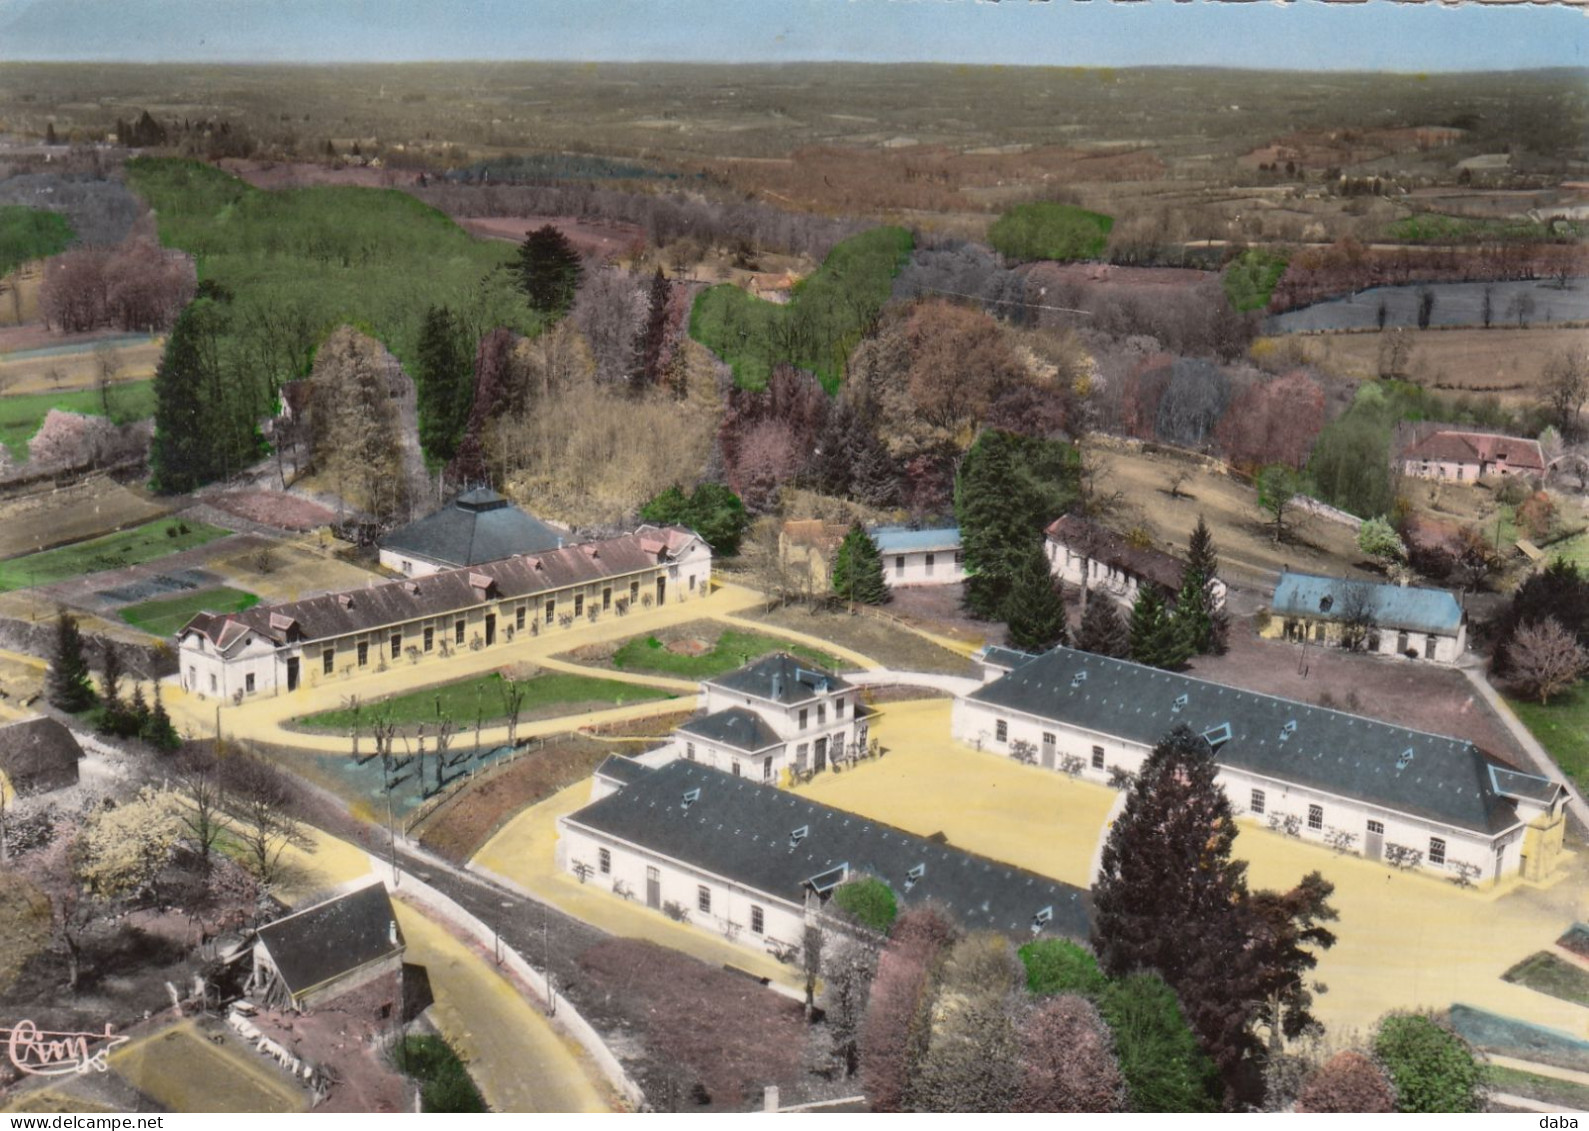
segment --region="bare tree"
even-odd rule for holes
[[[1552,616],[1543,620],[1526,624],[1518,628],[1507,648],[1507,657],[1514,679],[1520,690],[1532,697],[1537,695],[1542,705],[1548,704],[1549,698],[1568,688],[1579,679],[1589,665],[1589,656],[1573,636]]]
[[[183,828],[183,840],[199,858],[203,869],[208,869],[212,851],[222,835],[231,826],[225,815],[227,800],[219,764],[209,751],[193,750],[179,765],[176,776],[184,806],[180,818]]]
[[[1546,407],[1563,438],[1570,440],[1580,436],[1579,418],[1583,405],[1589,398],[1589,367],[1582,356],[1566,351],[1552,355],[1546,362],[1541,373],[1541,385]]]
[[[93,350],[96,378],[96,387],[105,417],[111,417],[110,394],[110,387],[119,377],[123,369],[123,361],[120,352],[108,343],[100,341]]]
[[[1341,646],[1350,651],[1363,651],[1376,627],[1372,591],[1367,584],[1353,581],[1346,584],[1343,589],[1336,612],[1341,625]]]
[[[288,845],[301,842],[302,832],[296,816],[297,795],[289,779],[279,770],[257,755],[239,754],[228,759],[225,765],[225,780],[228,809],[234,819],[233,833],[243,845],[251,870],[262,886],[269,887],[281,877],[281,857]]]

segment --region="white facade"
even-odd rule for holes
[[[1372,655],[1404,657],[1414,652],[1419,659],[1453,666],[1462,659],[1466,649],[1466,623],[1462,622],[1454,632],[1444,633],[1377,627],[1367,631],[1357,650]],[[1296,617],[1276,617],[1280,629],[1262,634],[1299,642],[1305,638],[1312,644],[1339,646],[1341,642],[1341,625],[1337,622]]]
[[[1513,827],[1489,835],[1220,764],[1218,778],[1235,812],[1311,842],[1346,849],[1376,859],[1389,859],[1395,845],[1421,854],[1421,868],[1456,875],[1461,864],[1472,867],[1474,882],[1491,881],[1518,873],[1524,868],[1523,843],[1530,822],[1549,815],[1545,806],[1517,800],[1519,820]],[[1152,749],[1139,743],[959,697],[952,706],[952,737],[980,750],[1012,756],[1015,742],[1029,743],[1039,766],[1119,788],[1121,775],[1138,773]]]
[[[582,882],[652,908],[751,949],[791,957],[797,953],[804,937],[805,909],[801,902],[774,897],[599,831],[582,826],[567,816],[560,818],[556,857],[557,868],[581,878]]]
[[[942,548],[933,550],[913,550],[882,553],[885,581],[891,588],[925,585],[945,585],[959,583],[965,579],[962,551],[956,548]]]
[[[1121,566],[1109,563],[1097,557],[1090,557],[1049,537],[1044,545],[1054,577],[1077,589],[1085,587],[1089,594],[1106,594],[1127,610],[1137,602],[1143,578]],[[1210,586],[1215,608],[1223,608],[1227,594],[1227,585],[1216,577]]]
[[[423,577],[457,567],[442,565],[410,552],[389,549],[382,547],[379,551],[379,564],[390,571],[413,577]]]
[[[864,746],[868,739],[868,723],[854,716],[861,697],[859,688],[848,687],[815,693],[803,702],[786,704],[703,682],[702,702],[707,715],[736,707],[754,712],[782,741],[783,745],[752,753],[682,733],[676,736],[682,758],[769,782],[779,782],[784,769],[821,772],[836,759],[850,757],[856,744]]]

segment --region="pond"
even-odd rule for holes
[[[1589,320],[1589,279],[1574,279],[1563,289],[1553,280],[1450,283],[1376,287],[1345,297],[1270,316],[1265,322],[1265,334],[1376,329],[1380,302],[1386,306],[1386,327],[1416,327],[1420,292],[1426,289],[1436,296],[1430,319],[1431,326],[1482,326],[1484,291],[1491,290],[1492,326],[1518,326],[1520,317],[1524,326]]]

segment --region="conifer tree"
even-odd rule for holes
[[[846,602],[876,605],[886,603],[891,595],[885,579],[882,556],[875,540],[857,520],[852,525],[836,553],[832,571],[831,582],[834,594]]]
[[[520,247],[514,272],[531,308],[554,318],[562,317],[572,304],[584,269],[579,254],[570,241],[554,225],[548,224],[529,233]]]
[[[1082,616],[1075,643],[1076,648],[1100,655],[1120,659],[1129,659],[1131,654],[1129,630],[1114,601],[1105,595],[1095,594]]]
[[[149,712],[147,723],[141,731],[142,737],[158,749],[168,753],[176,750],[181,744],[181,738],[163,704],[160,689],[160,685],[157,681],[154,685],[154,703]]]
[[[62,711],[71,712],[82,711],[92,705],[95,699],[77,620],[63,608],[58,611],[55,650],[47,675],[47,695],[51,704]]]
[[[188,492],[214,477],[215,460],[212,448],[213,421],[207,421],[204,394],[208,373],[201,347],[201,302],[195,302],[183,311],[172,330],[154,378],[155,408],[155,433],[150,455],[151,479],[156,490],[167,494]]]
[[[1030,652],[1043,652],[1068,642],[1069,636],[1061,585],[1053,575],[1041,540],[1032,540],[1018,558],[1011,576],[1009,593],[1005,603],[1004,616],[1011,646]]]
[[[121,735],[126,733],[130,721],[120,695],[120,683],[122,675],[122,665],[120,653],[113,641],[106,639],[103,646],[103,657],[99,696],[102,708],[97,729],[102,733]]]
[[[473,399],[473,376],[471,359],[462,328],[449,308],[432,306],[426,313],[418,341],[416,378],[420,441],[427,455],[439,461],[449,461],[455,456],[471,411]]]
[[[663,355],[665,351],[668,307],[671,292],[668,281],[659,265],[650,283],[647,316],[640,333],[635,353],[638,359],[638,367],[632,384],[637,391],[660,383],[663,379]]]
[[[1192,617],[1197,625],[1193,647],[1195,654],[1221,653],[1225,651],[1229,625],[1226,613],[1218,603],[1215,590],[1219,565],[1217,547],[1201,513],[1189,541],[1187,564],[1183,582],[1183,595],[1177,604],[1178,613],[1187,594],[1185,586],[1192,583],[1193,575],[1200,580],[1201,592],[1194,604]]]
[[[1178,668],[1184,664],[1190,653],[1178,624],[1167,608],[1159,591],[1151,584],[1143,584],[1131,614],[1129,629],[1130,657],[1134,662],[1167,669]]]
[[[1000,616],[1009,593],[1012,551],[1028,543],[1032,532],[1023,528],[1024,513],[1018,501],[1019,491],[1009,446],[987,433],[968,454],[963,466],[955,504],[968,576],[965,585],[965,603],[971,611],[989,620]]]

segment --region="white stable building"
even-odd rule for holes
[[[239,701],[254,695],[288,693],[363,669],[446,658],[462,651],[496,647],[521,633],[566,628],[639,609],[697,598],[708,592],[711,575],[711,548],[698,534],[681,527],[641,526],[633,534],[378,584],[290,603],[260,606],[227,615],[198,614],[177,634],[180,682],[186,691]]]
[[[1565,801],[1563,788],[1543,777],[1512,770],[1466,742],[1063,647],[1039,656],[988,669],[989,682],[953,703],[952,732],[955,739],[986,751],[1029,757],[1041,767],[1112,785],[1140,769],[1155,744],[1182,724],[1208,742],[1220,767],[1219,780],[1236,811],[1308,840],[1477,882],[1516,876],[1539,880],[1552,871],[1562,851]]]
[[[1467,613],[1450,591],[1285,572],[1278,582],[1271,601],[1270,616],[1260,633],[1263,637],[1347,647],[1371,654],[1403,657],[1450,665],[1460,662],[1467,648]]]
[[[902,527],[877,527],[870,532],[879,549],[886,583],[891,587],[955,584],[965,579],[964,561],[959,530],[955,527],[915,530]]]
[[[1045,532],[1045,550],[1054,577],[1089,594],[1104,593],[1127,609],[1134,605],[1144,584],[1156,587],[1167,599],[1173,600],[1182,587],[1185,563],[1172,555],[1151,547],[1138,547],[1117,533],[1078,515],[1065,515],[1048,526]],[[1217,577],[1211,580],[1210,589],[1215,609],[1224,607],[1227,585]]]

